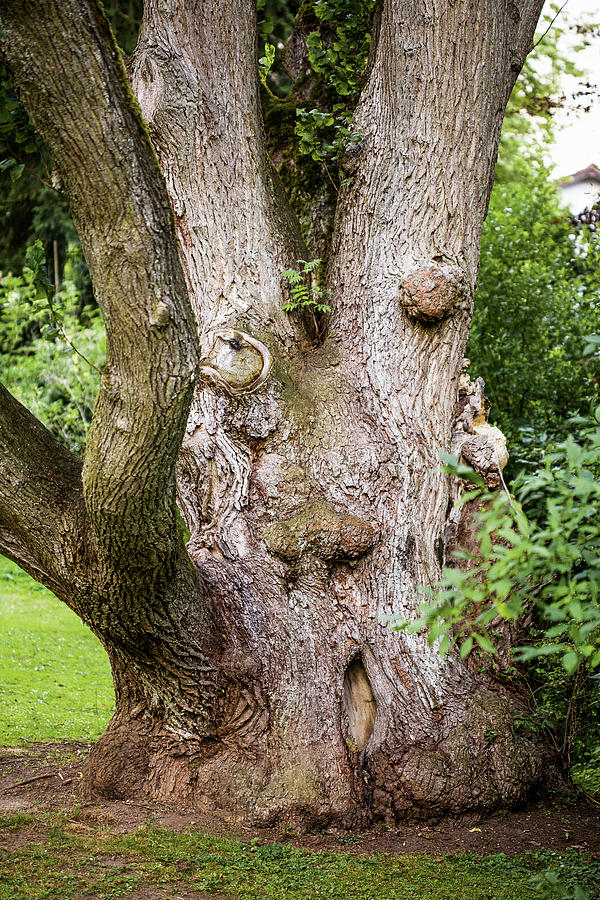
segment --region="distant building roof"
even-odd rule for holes
[[[558,186],[561,190],[563,201],[573,216],[579,219],[590,211],[596,209],[600,195],[600,168],[594,164],[590,164],[589,166],[558,181]]]
[[[559,180],[561,185],[572,184],[596,181],[600,183],[600,168],[592,163],[587,167]]]

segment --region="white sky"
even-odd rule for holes
[[[577,35],[567,39],[566,48],[580,69],[585,70],[586,78],[595,88],[585,101],[585,105],[590,105],[589,113],[575,107],[582,99],[573,101],[571,97],[580,87],[578,80],[572,77],[564,77],[562,88],[567,97],[566,107],[555,114],[556,130],[556,143],[551,152],[551,159],[555,166],[554,175],[558,178],[575,172],[593,163],[600,166],[600,36],[592,40],[590,47],[575,53],[572,49],[572,44],[577,42]],[[600,25],[600,0],[568,0],[559,18],[565,23],[578,22],[583,20]],[[547,1],[546,8],[551,6]]]

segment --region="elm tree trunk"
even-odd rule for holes
[[[281,312],[287,295],[280,273],[308,251],[266,151],[257,84],[255,9],[249,0],[149,0],[129,77],[95,3],[0,2],[6,51],[22,96],[61,173],[107,326],[108,356],[82,470],[11,397],[0,411],[0,442],[7,461],[0,490],[0,547],[77,611],[105,643],[116,684],[116,712],[86,768],[84,789],[89,796],[177,798],[208,805],[228,818],[250,822],[366,824],[374,818],[438,815],[520,801],[541,777],[547,754],[537,738],[513,724],[524,707],[520,693],[429,646],[424,636],[393,633],[385,617],[416,614],[419,585],[435,585],[444,557],[443,533],[450,499],[448,480],[437,470],[440,452],[448,450],[477,273],[479,237],[488,202],[503,112],[540,14],[541,0],[382,2],[366,82],[352,126],[363,135],[343,165],[351,181],[340,190],[327,277],[332,313],[319,343],[300,319]],[[59,505],[39,498],[41,483],[61,484]],[[177,524],[175,497],[191,535],[186,549]],[[28,485],[29,505],[20,504],[17,486]]]

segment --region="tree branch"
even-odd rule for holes
[[[89,524],[83,499],[80,460],[59,443],[41,423],[0,384],[0,458],[2,463],[0,483],[0,551],[16,562],[30,574],[72,605],[73,593],[84,594],[83,586],[87,583],[83,568],[84,556],[89,563],[91,553]]]
[[[543,7],[543,3],[539,3],[539,0],[520,0],[518,5],[521,17],[521,52],[522,56],[521,65],[523,65],[525,58],[538,44],[542,42],[568,3],[568,0],[564,2],[551,21],[550,24],[539,39],[534,43],[533,39],[535,30],[540,18]]]
[[[361,265],[370,270],[363,283],[379,278],[380,284],[372,286],[378,299],[371,308],[373,319],[364,329],[363,336],[370,344],[389,340],[389,329],[382,324],[391,313],[398,331],[403,328],[402,308],[413,321],[438,322],[461,310],[468,316],[477,276],[480,234],[489,199],[505,106],[530,44],[543,0],[521,0],[520,5],[505,0],[433,2],[426,11],[383,0],[376,47],[372,55],[369,78],[355,115],[354,128],[365,136],[345,165],[354,180],[340,198],[333,247],[342,249],[337,269],[348,268],[348,256],[360,257],[360,244],[369,246]],[[334,309],[331,328],[348,329],[349,305],[357,304],[350,293]],[[383,297],[395,293],[395,304],[384,311]],[[368,236],[356,227],[357,217],[368,222]]]
[[[241,317],[261,326],[269,319],[271,330],[292,334],[291,321],[281,311],[281,273],[300,255],[303,244],[296,217],[292,213],[276,173],[267,155],[259,100],[256,43],[256,9],[254,0],[149,0],[144,5],[144,17],[138,46],[134,55],[132,83],[149,126],[172,199],[192,304],[201,330],[230,326]]]
[[[433,467],[449,442],[458,379],[470,320],[478,269],[480,235],[488,205],[505,106],[531,40],[543,0],[483,0],[479,2],[435,0],[424,5],[382,0],[375,48],[370,58],[368,79],[355,114],[353,128],[362,135],[342,164],[352,182],[342,189],[337,210],[329,278],[332,311],[328,337],[342,358],[354,360],[352,376],[364,384],[365,396],[372,396],[385,415],[400,458],[412,461],[416,443],[424,459],[428,452]],[[427,476],[424,481],[423,505],[442,495],[443,487]]]
[[[173,218],[165,186],[140,112],[129,86],[120,53],[97,3],[92,0],[1,0],[0,7],[6,53],[23,101],[58,164],[107,329],[107,361],[84,458],[83,483],[87,508],[100,545],[113,567],[142,572],[160,569],[176,543],[173,469],[189,408],[199,357],[194,323],[176,247]]]

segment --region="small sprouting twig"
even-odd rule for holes
[[[100,368],[93,363],[80,351],[77,348],[68,337],[65,332],[61,325],[57,323],[56,326],[62,338],[82,360],[95,370],[96,370],[100,376],[102,374]]]
[[[339,193],[339,189],[337,185],[335,183],[331,175],[327,165],[325,161],[323,161],[323,163],[326,173],[336,192]]]
[[[80,351],[77,348],[68,337],[64,330],[61,319],[54,307],[53,303],[53,299],[51,295],[47,293],[47,300],[52,322],[61,337],[82,360],[101,375],[101,370],[93,363]]]
[[[502,470],[498,462],[496,462],[501,482],[510,504],[514,512],[516,513],[518,512],[513,502],[509,491],[504,480]]]

